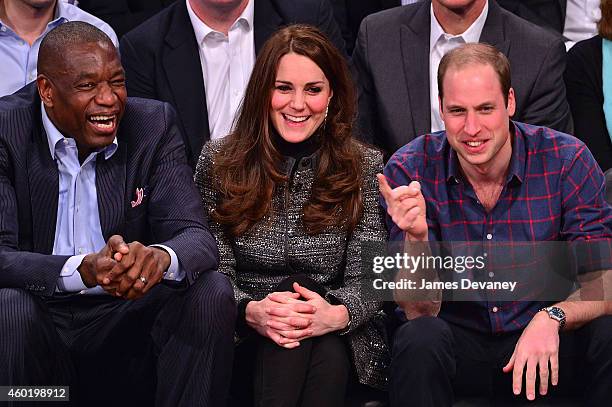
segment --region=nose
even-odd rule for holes
[[[110,85],[105,82],[103,82],[98,85],[98,87],[95,100],[98,105],[107,106],[113,106],[116,102],[117,96]]]
[[[295,110],[299,111],[304,109],[305,102],[304,99],[304,95],[300,92],[295,92],[291,98],[290,107]]]
[[[477,114],[477,113],[469,111],[468,110],[466,117],[464,125],[464,129],[465,133],[472,136],[478,134],[481,128]]]

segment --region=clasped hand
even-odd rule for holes
[[[293,287],[296,292],[273,292],[260,301],[250,301],[246,309],[246,322],[261,335],[269,338],[280,346],[287,348],[294,348],[300,345],[300,341],[313,337],[319,336],[342,329],[349,323],[348,311],[344,305],[331,305],[320,295],[294,282]]]
[[[126,244],[120,235],[113,235],[99,252],[86,255],[78,269],[84,283],[88,287],[99,285],[110,294],[128,299],[135,299],[143,296],[154,286],[159,283],[170,264],[170,256],[166,251],[153,247],[147,247],[136,241]]]

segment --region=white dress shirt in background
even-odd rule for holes
[[[226,136],[232,129],[234,119],[241,102],[255,62],[254,31],[254,0],[250,0],[243,12],[231,27],[227,35],[212,29],[199,19],[191,7],[189,0],[185,0],[190,18],[199,48],[199,53],[205,89],[210,135],[211,139],[217,139]]]
[[[434,15],[433,6],[430,7],[430,14],[431,18],[430,27],[430,93],[431,115],[431,132],[444,130],[444,124],[441,118],[439,110],[437,73],[440,62],[442,58],[446,53],[459,46],[466,43],[478,43],[488,14],[488,0],[479,16],[464,33],[457,35],[446,34]]]
[[[590,38],[597,34],[597,22],[601,19],[600,0],[567,0],[566,11],[566,16],[563,35],[567,40],[565,44],[568,51],[576,42]]]

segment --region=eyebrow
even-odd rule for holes
[[[319,81],[309,82],[308,82],[304,85],[306,86],[310,86],[315,85],[324,84],[326,83],[322,80]],[[289,81],[279,80],[274,81],[278,83],[288,84],[292,84],[293,83]]]
[[[97,73],[91,72],[86,72],[82,71],[76,79],[75,82],[78,82],[82,80],[94,78],[97,76]],[[112,71],[111,77],[115,77],[120,75],[123,76],[125,75],[125,72],[123,68],[118,68],[118,69],[113,72]]]
[[[488,102],[484,102],[476,106],[475,109],[480,109],[486,107],[495,106],[495,104],[494,102],[486,101]],[[467,109],[467,107],[463,105],[459,105],[453,104],[451,105],[445,105],[446,109]]]

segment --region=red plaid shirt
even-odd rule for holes
[[[430,241],[499,242],[522,241],[558,241],[603,240],[609,243],[612,236],[612,209],[606,202],[604,196],[604,176],[584,143],[574,137],[546,128],[511,121],[511,132],[513,139],[512,155],[504,187],[496,206],[488,213],[480,203],[473,188],[462,174],[456,152],[450,146],[443,132],[421,136],[398,150],[391,158],[383,171],[392,187],[409,184],[413,180],[419,181],[426,201]],[[483,332],[500,333],[523,329],[540,309],[550,303],[520,301],[484,302],[444,302],[440,317],[463,326]],[[391,241],[403,240],[403,233],[387,215]]]

